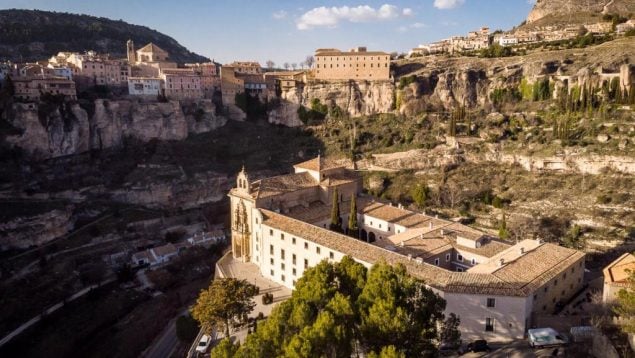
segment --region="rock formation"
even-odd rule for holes
[[[215,107],[210,100],[188,103],[174,101],[163,103],[128,100],[118,100],[114,101],[98,99],[93,102],[94,110],[91,117],[78,103],[55,106],[17,103],[13,105],[13,114],[8,117],[8,121],[22,134],[6,136],[6,142],[20,148],[34,158],[45,159],[81,153],[93,149],[101,149],[121,146],[126,136],[146,142],[153,139],[166,140],[181,140],[187,138],[190,133],[200,133],[213,130],[225,124],[227,119],[215,115]]]

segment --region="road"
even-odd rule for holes
[[[168,324],[164,330],[152,344],[148,349],[141,355],[146,358],[166,358],[170,357],[176,348],[178,341],[176,333],[176,319],[182,315],[187,313],[189,309],[185,309],[180,312],[178,316],[172,319]]]

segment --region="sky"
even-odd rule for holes
[[[532,7],[532,0],[344,0],[116,0],[0,0],[0,8],[36,9],[94,15],[146,26],[172,37],[190,50],[222,63],[228,63],[235,60],[264,62],[271,60],[281,67],[283,63],[300,63],[317,48],[337,48],[345,50],[358,46],[365,46],[370,50],[406,52],[413,47],[452,36],[465,34],[484,25],[493,29],[510,29],[524,20]]]

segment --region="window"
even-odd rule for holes
[[[449,262],[451,258],[451,255],[450,254],[446,254],[446,262]]]
[[[487,301],[487,307],[488,307],[492,308],[495,307],[495,298],[488,298]]]
[[[282,233],[280,234],[281,238],[281,241],[284,241],[284,234]]]
[[[296,239],[294,236],[292,239],[292,244],[296,245],[294,244],[296,244]]]
[[[283,275],[285,274],[281,275],[281,279],[284,283],[285,281],[285,275]]]
[[[292,271],[292,275],[295,276],[296,276],[296,268],[293,268]]]
[[[334,254],[331,250],[331,252],[329,252],[329,257],[330,259],[334,259]]]
[[[558,282],[557,278],[554,282],[554,286],[557,286]]]
[[[304,259],[304,268],[307,269],[308,267],[308,259]]]
[[[471,264],[474,265],[476,264],[476,261],[473,257],[471,260]]]
[[[535,301],[536,301],[538,296],[536,295],[538,294],[534,294],[533,299]]]
[[[457,267],[456,270],[458,272],[463,272],[463,268],[459,267]]]
[[[295,265],[296,263],[296,255],[294,254],[292,254],[292,264]]]
[[[273,245],[270,245],[270,254],[273,255],[274,253],[274,249]]]
[[[269,232],[271,237],[272,235],[273,237],[273,231],[271,228]]]
[[[286,268],[284,263],[281,263],[281,269],[284,271]]]
[[[548,292],[548,287],[545,287],[544,290],[544,292]]]
[[[486,318],[485,329],[486,332],[494,332],[494,320],[491,318]]]
[[[463,256],[461,254],[457,254],[457,260],[461,262],[463,262]]]
[[[259,247],[257,243],[255,246],[256,251],[259,251]]]
[[[308,249],[309,247],[308,243],[306,241],[304,244],[304,249]]]
[[[439,266],[439,258],[436,258],[434,262],[436,266]]]
[[[273,265],[274,265],[274,261],[275,262],[273,258],[270,258],[270,264]]]
[[[282,260],[286,259],[285,258],[285,250],[283,249],[281,249],[280,254]]]
[[[318,246],[316,246],[316,253],[319,254],[321,253],[321,248]]]
[[[274,270],[270,270],[270,273],[271,277],[274,277],[274,272],[275,274]]]

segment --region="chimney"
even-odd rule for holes
[[[524,247],[520,247],[519,252],[520,250],[520,255],[524,255],[525,251]]]
[[[431,220],[429,223],[429,229],[433,229],[433,223]]]
[[[505,261],[502,257],[499,261],[499,262],[498,266],[501,267],[505,264]]]
[[[443,229],[440,230],[440,235],[443,236],[445,235],[445,233]]]
[[[402,241],[398,244],[402,247],[404,247],[405,246],[404,241]]]
[[[408,254],[407,257],[408,255],[408,260],[411,261],[412,259],[412,254]]]

